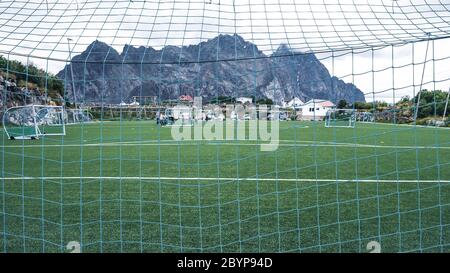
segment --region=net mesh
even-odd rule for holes
[[[65,128],[65,135],[44,135],[37,141],[9,140],[7,130],[2,130],[1,150],[0,219],[0,249],[4,252],[389,252],[450,252],[450,132],[448,128],[450,72],[450,5],[445,1],[420,0],[332,1],[323,2],[302,0],[210,1],[191,0],[107,1],[19,0],[0,2],[0,105],[2,118],[14,107],[30,105],[57,105],[64,108],[66,123],[71,113],[74,122]],[[348,128],[325,127],[326,112],[336,108],[352,109],[355,125]],[[184,117],[189,126],[164,126],[176,123],[175,112]],[[278,105],[276,113],[266,114],[263,105]],[[17,136],[32,134],[18,130]],[[33,118],[33,114],[24,114],[23,119]]]
[[[92,122],[94,119],[92,115],[88,110],[80,109],[65,109],[64,116],[64,120],[66,124],[78,124]]]
[[[355,126],[356,118],[356,114],[354,110],[352,109],[331,109],[333,110],[329,110],[326,114],[325,121],[325,127],[346,127],[350,128]],[[369,115],[365,113],[362,115],[366,116]],[[365,121],[365,117],[361,118]]]

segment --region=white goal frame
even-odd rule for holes
[[[17,139],[27,140],[32,139],[38,139],[42,136],[65,136],[66,134],[64,118],[64,106],[40,105],[27,105],[25,106],[17,106],[8,108],[4,113],[2,118],[3,128],[8,138],[12,140]],[[24,119],[12,121],[11,112],[18,109],[25,109],[30,108],[31,115],[28,119],[25,125]],[[48,117],[49,113],[44,113],[49,109],[53,109],[52,113],[56,113],[57,120],[62,121],[59,123],[55,123]],[[44,127],[56,127],[61,126],[60,132],[46,132]],[[14,124],[16,127],[9,125]],[[18,128],[15,131],[14,128]]]
[[[325,116],[325,127],[328,128],[354,128],[356,123],[356,110],[354,109],[331,109],[329,110],[328,110]],[[345,115],[344,119],[338,121],[337,122],[336,117],[341,115]],[[348,116],[344,114],[349,113]]]

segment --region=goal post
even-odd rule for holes
[[[41,134],[41,135],[54,136],[58,136],[65,135],[64,108],[61,106],[47,106],[35,105],[36,113],[36,123]]]
[[[25,106],[20,106],[8,108],[4,113],[2,121],[4,130],[9,139],[37,139],[41,136],[45,135],[52,136],[61,136],[65,135],[64,110],[62,106],[34,105],[29,105]]]
[[[332,127],[353,128],[355,127],[356,119],[356,113],[354,109],[331,109],[327,111],[325,118],[325,127],[329,128]]]

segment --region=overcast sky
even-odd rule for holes
[[[375,99],[392,102],[406,95],[412,95],[417,92],[422,80],[427,42],[423,42],[379,49],[380,46],[410,42],[428,38],[450,37],[450,0],[374,0],[332,0],[256,0],[222,1],[184,0],[113,1],[81,0],[25,0],[7,1],[1,0],[0,5],[0,54],[10,58],[33,63],[53,73],[62,69],[69,58],[67,38],[73,39],[70,45],[74,55],[85,50],[88,45],[97,39],[111,45],[120,53],[125,44],[136,46],[149,46],[160,49],[167,45],[183,45],[196,44],[221,34],[237,33],[269,55],[283,42],[298,52],[314,52],[333,74],[348,82],[354,82],[365,94],[368,101]],[[424,76],[424,88],[450,89],[450,38],[429,43]],[[373,51],[367,48],[374,46],[378,48]],[[354,48],[354,55],[349,49]]]

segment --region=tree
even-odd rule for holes
[[[0,55],[0,69],[2,70],[4,76],[8,75],[8,78],[12,78],[23,87],[30,84],[31,84],[40,88],[38,89],[45,90],[47,87],[47,91],[50,97],[54,97],[58,94],[62,95],[64,93],[64,89],[63,82],[55,76],[37,67],[31,62],[25,65],[18,61],[13,60],[9,60]]]
[[[256,104],[263,105],[273,105],[273,101],[271,99],[267,98],[260,98],[262,99],[258,99],[256,102]]]
[[[439,90],[430,91],[426,89],[424,89],[417,94],[412,100],[414,104],[414,110],[416,109],[418,100],[420,94],[419,109],[418,107],[417,118],[423,118],[433,116],[442,116],[444,113],[445,105],[448,93],[443,91]]]
[[[348,102],[347,104],[346,100],[343,99],[339,101],[337,107],[339,109],[346,109],[348,106]]]
[[[405,96],[403,96],[399,102],[400,103],[405,103],[410,101],[412,99],[407,95]]]
[[[362,110],[369,110],[373,108],[373,103],[359,102],[355,102],[354,105],[355,109]]]
[[[231,104],[236,102],[236,99],[232,97],[224,96],[217,96],[217,97],[210,100],[210,103],[213,104],[219,104],[226,103]]]

